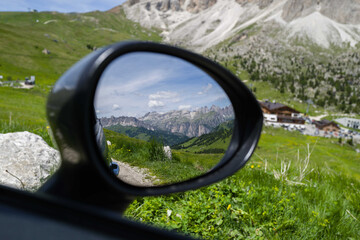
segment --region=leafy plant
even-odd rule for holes
[[[152,161],[164,161],[169,160],[165,154],[163,147],[163,144],[157,142],[155,138],[152,138],[149,143],[149,160]]]

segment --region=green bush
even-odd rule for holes
[[[159,143],[155,138],[152,138],[149,143],[148,145],[149,155],[149,160],[152,161],[164,161],[168,160],[167,156],[166,156],[163,148],[163,144]]]

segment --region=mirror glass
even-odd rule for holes
[[[122,56],[112,62],[105,70],[100,78],[96,92],[94,105],[97,121],[95,131],[100,150],[103,152],[111,173],[115,175],[124,182],[138,186],[152,186],[170,184],[190,179],[205,173],[218,164],[224,155],[231,140],[234,121],[234,112],[230,101],[226,94],[213,78],[196,66],[179,58],[163,54],[147,52],[134,52]]]

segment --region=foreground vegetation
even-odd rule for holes
[[[166,196],[156,197],[140,198],[131,205],[126,214],[131,219],[171,229],[197,237],[213,239],[242,239],[246,238],[263,239],[358,239],[360,235],[360,208],[360,182],[359,167],[360,157],[351,146],[345,145],[341,146],[336,140],[310,137],[277,129],[266,128],[255,154],[246,167],[235,175],[217,184],[194,191]]]
[[[154,176],[159,180],[156,184],[168,184],[183,181],[200,175],[206,172],[218,163],[223,155],[224,154],[198,154],[187,152],[180,150],[173,150],[171,159],[166,156],[163,149],[163,144],[152,138],[149,142],[128,137],[128,136],[114,132],[110,130],[104,129],[106,139],[110,141],[109,154],[113,159],[135,166],[149,169]]]
[[[50,146],[54,146],[49,133],[50,130],[46,121],[45,111],[46,99],[46,95],[49,90],[45,88],[36,87],[33,89],[15,89],[8,87],[0,87],[0,133],[5,133],[27,131],[34,133],[42,137]]]
[[[142,222],[149,223],[199,237],[213,239],[242,239],[246,238],[259,239],[358,239],[360,226],[359,219],[360,215],[359,208],[359,183],[343,177],[339,174],[332,174],[318,169],[307,175],[302,184],[292,184],[283,177],[276,179],[272,171],[280,169],[268,165],[266,172],[263,164],[247,165],[244,170],[220,183],[195,191],[167,196],[152,198],[141,198],[134,202],[127,211],[127,216]],[[293,176],[299,166],[295,166],[291,168]]]

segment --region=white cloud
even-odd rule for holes
[[[120,110],[121,109],[119,105],[117,104],[113,104],[112,109],[115,110]]]
[[[203,90],[197,93],[200,95],[205,94],[212,89],[213,85],[210,83],[208,83],[209,84],[201,89]]]
[[[153,86],[158,83],[167,80],[167,73],[161,70],[154,70],[153,72],[149,73],[145,76],[141,74],[135,78],[128,82],[124,84],[122,82],[121,88],[121,92],[140,92],[141,89],[151,86]]]
[[[148,102],[148,106],[151,108],[157,108],[165,106],[166,105],[162,102],[157,100],[151,100]]]
[[[178,95],[178,93],[169,91],[160,91],[154,94],[150,94],[149,97],[150,100],[165,99],[175,99]]]
[[[189,105],[182,105],[178,106],[179,111],[180,110],[189,109],[193,106]]]

